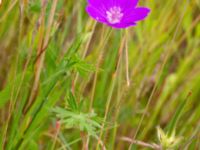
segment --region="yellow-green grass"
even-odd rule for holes
[[[85,12],[86,0],[55,0],[49,1],[41,0],[2,0],[0,7],[0,114],[0,149],[10,150],[65,149],[105,149],[109,150],[167,148],[165,144],[167,140],[175,134],[174,143],[180,139],[179,143],[172,149],[186,149],[193,150],[200,149],[200,4],[198,0],[158,0],[152,1],[140,0],[140,5],[151,7],[151,12],[148,18],[135,26],[124,30],[113,29],[105,25],[100,24],[91,19]],[[160,135],[165,136],[164,133],[168,139],[164,141],[160,139]],[[58,129],[58,123],[62,124]],[[174,145],[170,142],[169,146]]]

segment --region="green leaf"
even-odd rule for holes
[[[34,3],[30,3],[30,5],[29,10],[34,13],[40,13],[41,9],[41,6],[39,1],[35,1]]]
[[[90,64],[83,60],[79,57],[77,55],[73,57],[74,62],[76,62],[75,67],[76,71],[78,71],[80,75],[85,76],[87,75],[85,74],[95,71],[95,69],[94,65]]]
[[[6,88],[1,91],[0,92],[0,108],[1,108],[9,101],[10,95],[11,86],[9,84]]]
[[[68,107],[74,111],[78,111],[78,106],[75,99],[74,94],[73,96],[72,92],[69,92],[69,98],[67,100],[69,105],[70,106]]]
[[[33,140],[31,140],[28,145],[29,149],[30,150],[39,150],[38,144]]]
[[[78,129],[81,131],[87,132],[88,134],[93,136],[97,136],[97,130],[101,128],[101,126],[97,120],[102,120],[98,118],[95,113],[91,112],[92,113],[85,113],[76,111],[76,109],[66,109],[59,107],[57,107],[53,109],[53,112],[57,114],[56,115],[64,126],[68,129],[71,128]],[[70,95],[72,96],[70,101],[69,104],[71,107],[75,107],[79,108],[79,105],[73,100],[75,100],[74,95],[73,97],[71,93]]]
[[[190,95],[190,92],[186,99],[183,100],[177,109],[172,119],[168,125],[167,128],[168,134],[171,135],[174,133],[177,123],[179,120],[182,114],[182,110],[183,111],[188,99]]]

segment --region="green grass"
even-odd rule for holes
[[[49,1],[41,0],[43,4],[38,0],[2,0],[0,7],[0,114],[0,150],[40,150],[91,149],[106,149],[110,150],[135,149],[176,149],[195,150],[200,149],[200,41],[200,2],[196,0],[157,0],[153,1],[141,0],[140,5],[151,7],[150,16],[136,26],[123,30],[117,30],[95,22],[85,13],[86,0],[59,0]]]

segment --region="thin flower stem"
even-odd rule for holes
[[[154,86],[150,96],[147,102],[147,105],[146,106],[143,114],[140,121],[132,140],[133,141],[135,140],[140,129],[142,125],[142,123],[147,112],[150,104],[153,99],[153,97],[157,89],[159,79],[161,78],[162,74],[167,62],[169,57],[170,57],[171,53],[171,52],[172,51],[168,52],[164,59],[163,63],[160,70],[157,81]],[[175,40],[177,36],[179,29],[180,26],[185,14],[188,3],[186,3],[185,7],[184,11],[185,10],[180,18],[179,22],[178,23],[174,34],[170,42],[169,40],[167,43],[167,45],[171,45]],[[132,148],[133,143],[134,144],[132,141],[129,147],[129,150],[133,149]]]
[[[129,71],[129,63],[128,50],[128,32],[129,31],[125,30],[125,38],[126,36],[125,45],[125,55],[126,59],[125,57],[126,65],[126,74],[127,86],[129,87],[130,86],[130,82]]]
[[[86,57],[87,53],[92,41],[92,38],[95,32],[97,24],[97,22],[93,22],[93,24],[92,31],[90,32],[92,32],[90,37],[87,43],[86,44],[83,54],[82,58],[84,59]],[[79,75],[80,74],[76,73],[74,81],[74,84],[75,86],[78,80]]]
[[[53,25],[53,21],[55,13],[58,0],[54,0],[52,4],[52,6],[49,17],[48,22],[47,29],[45,37],[44,36],[45,28],[44,30],[45,24],[45,14],[47,2],[48,1],[44,0],[42,2],[43,8],[42,15],[41,13],[42,24],[40,28],[40,39],[38,47],[38,49],[37,53],[39,57],[36,62],[35,69],[35,76],[33,86],[31,92],[25,112],[27,111],[32,104],[37,94],[38,90],[40,77],[43,65],[44,65],[44,62],[46,51],[45,49],[47,48],[50,37],[52,25]]]
[[[99,139],[101,139],[102,138],[104,129],[108,114],[110,106],[110,105],[112,98],[113,93],[116,82],[116,78],[119,68],[121,60],[122,54],[123,49],[125,44],[125,37],[123,37],[121,41],[120,47],[119,49],[117,63],[116,68],[113,74],[112,78],[111,85],[110,89],[109,94],[106,105],[105,113],[102,126],[101,125],[101,129]],[[100,141],[98,141],[96,148],[96,150],[100,149],[99,148]]]
[[[56,141],[60,146],[61,144],[61,148],[59,149],[66,150],[68,150],[65,148],[67,147],[63,145],[65,144],[61,141],[63,140],[60,140],[57,136]],[[49,137],[53,139],[55,139],[55,134],[53,134],[46,132],[47,133],[43,133],[43,135]]]
[[[99,70],[103,57],[104,53],[104,51],[102,50],[99,57],[97,64],[97,69],[95,73],[94,78],[92,90],[92,92],[89,108],[89,112],[92,112],[92,108],[93,106],[95,93],[97,81]],[[107,41],[109,38],[112,32],[112,30],[110,30],[110,32],[109,30],[107,34],[106,32],[106,36],[105,40],[103,40],[98,49],[104,49],[105,46]],[[87,145],[89,145],[89,137],[88,135],[87,141]],[[98,140],[98,144],[100,141],[101,139],[99,138],[100,140]],[[103,29],[104,31],[104,28]]]
[[[142,141],[136,140],[132,140],[131,138],[125,137],[121,137],[120,140],[132,143],[136,144],[140,146],[142,146],[148,148],[154,149],[157,150],[161,150],[161,146],[160,146],[156,144],[152,144],[146,143]]]
[[[129,73],[128,69],[129,71],[128,67],[129,69],[128,65],[129,67],[128,58],[128,32],[126,29],[124,33],[125,43],[124,49],[125,51],[125,62],[126,66],[125,64],[126,75],[127,87],[125,83],[124,87],[123,88],[122,80],[121,80],[123,77],[123,68],[124,70],[123,66],[125,66],[121,63],[119,67],[120,67],[119,70],[119,76],[117,82],[118,80],[118,88],[117,95],[118,93],[115,112],[114,117],[114,126],[115,126],[113,130],[112,135],[113,138],[110,145],[111,145],[111,148],[109,149],[113,149],[115,140],[116,138],[117,128],[118,128],[117,124],[117,120],[120,110],[120,104],[121,100],[124,95],[124,91],[126,91],[128,87],[129,89],[130,83]]]
[[[174,45],[176,39],[179,31],[180,29],[181,24],[186,13],[188,5],[189,5],[189,0],[187,0],[184,6],[184,10],[181,16],[180,17],[179,21],[177,23],[175,31],[172,37],[173,38],[169,40],[165,46],[164,49],[167,53],[165,59],[164,57],[165,64],[162,64],[165,66],[161,66],[161,72],[163,72],[164,68],[166,65],[167,61],[172,54],[174,50],[171,46],[171,48],[168,47],[168,45]],[[144,137],[150,129],[151,128],[154,121],[162,107],[164,102],[165,102],[165,99],[161,100],[163,101],[159,101],[157,107],[156,107],[152,116],[148,123],[148,124],[144,129],[142,132],[141,137],[141,138],[145,138]],[[160,77],[157,79],[160,79],[161,78],[161,74]],[[157,84],[159,83],[155,83]],[[156,86],[158,85],[154,85]]]
[[[10,95],[11,102],[9,103],[8,110],[8,115],[7,119],[5,123],[5,128],[4,128],[2,136],[3,136],[2,147],[3,150],[6,145],[7,134],[10,120],[11,120],[12,114],[12,112],[14,108],[15,103],[14,100],[14,93],[16,84],[14,84],[13,85],[11,91],[11,97]],[[15,61],[16,66],[15,64],[14,75],[14,83],[16,82],[17,69],[17,65],[19,61],[19,57],[17,54],[16,63]]]
[[[45,49],[46,49],[50,38],[51,28],[53,23],[53,19],[54,17],[57,4],[58,0],[54,0],[52,5],[49,17],[46,36],[44,38],[45,16],[47,2],[46,0],[42,0],[42,4],[43,8],[41,14],[41,25],[39,29],[39,42],[38,49],[37,53],[40,54],[42,51],[42,53],[38,59],[37,60],[35,67],[35,76],[33,86],[32,86],[30,95],[27,102],[27,107],[24,108],[24,113],[26,113],[32,105],[33,102],[37,95],[37,92],[39,85],[40,76],[44,62],[45,56]],[[25,135],[28,130],[28,129],[35,118],[38,112],[38,110],[35,115],[32,119],[28,124],[26,129],[25,129],[24,133]],[[24,140],[20,139],[16,147],[20,147],[22,145],[23,141]],[[40,109],[41,109],[41,107],[37,108]]]
[[[101,64],[104,54],[104,51],[102,50],[99,57],[97,64],[97,69],[94,76],[94,80],[93,85],[91,99],[89,109],[90,113],[92,110],[92,108],[94,100],[95,93],[97,80],[99,71],[99,68]],[[110,30],[106,35],[106,36],[105,40],[102,41],[102,45],[101,43],[98,49],[104,49],[105,46],[107,41],[111,34],[112,30]]]
[[[98,137],[97,138],[97,139],[99,142],[102,148],[102,150],[106,150],[106,148],[102,140]]]
[[[88,141],[87,143],[88,139],[85,133],[83,132],[80,133],[80,134],[82,141],[82,150],[88,150]]]
[[[86,45],[85,49],[83,53],[83,57],[81,58],[85,58],[86,56],[92,41],[92,38],[96,30],[97,24],[97,22],[93,22],[92,31],[91,30],[91,35]]]
[[[111,136],[112,140],[111,138],[110,148],[109,146],[110,149],[114,149],[114,147],[116,136],[117,130],[118,128],[117,123],[117,119],[119,114],[120,108],[120,101],[124,92],[120,92],[124,90],[123,89],[121,85],[122,83],[122,73],[123,65],[121,64],[119,69],[119,73],[117,83],[117,96],[116,107],[113,119],[114,121],[113,120],[114,124],[114,128],[111,134],[112,138]]]
[[[59,133],[60,132],[60,128],[59,127],[56,131],[56,133],[54,137],[53,144],[51,150],[54,150],[56,146],[56,143],[58,140],[57,141]]]
[[[17,92],[15,97],[14,94],[15,86],[13,86],[11,94],[11,99],[13,99],[13,102],[10,102],[9,107],[9,111],[7,119],[5,125],[5,129],[3,133],[3,141],[2,146],[3,150],[6,142],[7,137],[7,133],[8,129],[12,114],[13,114],[13,111],[16,104],[17,98],[19,94],[21,88],[25,75],[30,59],[30,57],[28,57],[27,62],[26,60],[25,66],[19,86],[17,89]],[[24,19],[24,5],[22,1],[20,4],[20,16],[19,31],[18,42],[19,44],[22,38],[23,21]],[[15,70],[14,81],[16,81],[16,76],[18,67],[19,59],[19,53],[17,49],[17,54]],[[30,52],[31,55],[28,56],[30,56],[33,54]]]
[[[41,70],[43,63],[42,61],[44,61],[45,53],[42,53],[44,54],[40,56],[35,65],[35,71],[33,84],[31,88],[30,95],[28,99],[27,104],[24,106],[26,106],[24,110],[24,113],[26,113],[29,108],[30,106],[31,108],[31,105],[37,93],[37,90],[39,85],[39,81]],[[43,43],[45,28],[44,30],[45,23],[45,19],[46,5],[43,0],[42,4],[42,8],[40,17],[39,22],[40,26],[39,29],[38,33],[39,31],[39,41],[38,45],[37,54],[38,55],[40,54],[43,48]]]

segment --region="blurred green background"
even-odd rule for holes
[[[123,30],[112,29],[108,26],[97,23],[89,17],[85,11],[87,0],[2,0],[0,7],[0,114],[0,143],[1,149],[11,150],[64,149],[109,149],[160,149],[188,149],[195,150],[200,149],[200,0],[140,0],[139,5],[149,7],[151,12],[148,18],[134,27]]]

